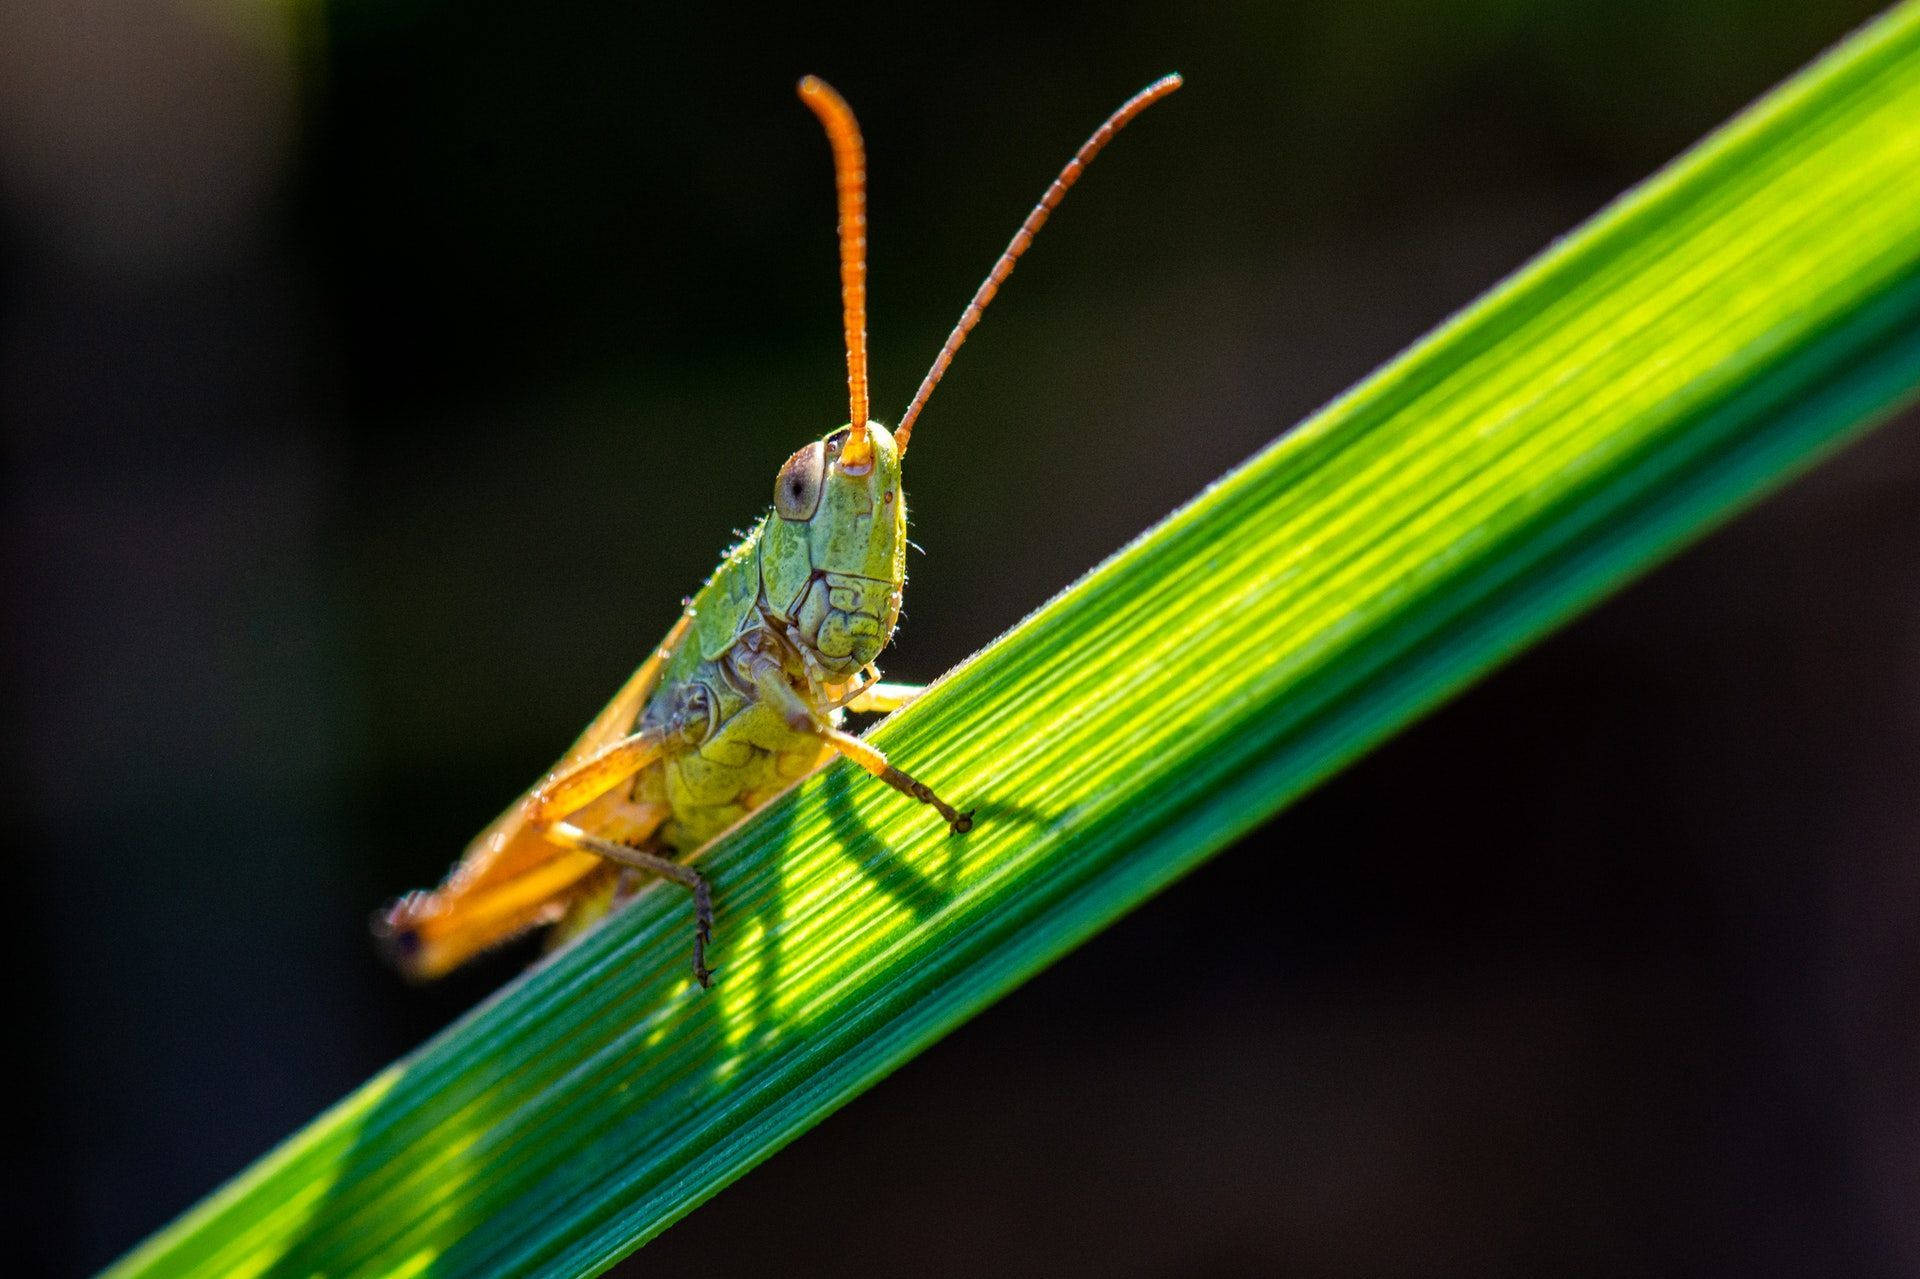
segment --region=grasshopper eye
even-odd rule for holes
[[[819,441],[797,450],[783,466],[776,481],[775,510],[781,518],[803,522],[811,518],[819,505],[825,470],[825,445]]]

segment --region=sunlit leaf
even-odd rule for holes
[[[719,895],[718,987],[702,994],[687,981],[688,905],[682,893],[658,890],[374,1080],[121,1263],[119,1274],[587,1274],[623,1256],[967,1017],[1499,660],[1901,402],[1920,378],[1920,9],[1902,7],[1770,97],[1080,582],[877,731],[897,759],[979,809],[977,830],[951,839],[937,819],[839,763],[773,806],[706,856]]]

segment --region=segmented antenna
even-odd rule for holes
[[[862,465],[870,451],[866,428],[870,416],[866,336],[866,239],[864,146],[854,113],[840,94],[820,79],[810,75],[799,81],[798,94],[823,124],[831,146],[835,168],[843,311],[850,405],[850,434],[840,456],[843,464]]]
[[[1179,74],[1170,74],[1156,81],[1123,104],[1084,142],[1028,215],[963,312],[929,370],[893,434],[901,455],[905,452],[914,423],[960,347],[1049,216],[1086,167],[1119,131],[1150,105],[1180,88],[1183,82]]]

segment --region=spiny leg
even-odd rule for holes
[[[693,892],[696,910],[693,972],[703,989],[710,985],[712,973],[705,965],[705,949],[711,938],[713,914],[710,889],[705,879],[687,866],[586,831],[574,824],[554,819],[576,812],[653,763],[663,752],[663,740],[656,731],[645,730],[617,740],[547,777],[528,798],[528,823],[557,845],[595,854],[607,860],[639,869],[673,880]]]
[[[693,974],[702,988],[710,987],[713,973],[705,964],[705,953],[712,936],[713,910],[710,886],[705,878],[691,867],[679,862],[588,833],[569,823],[559,822],[546,829],[545,834],[556,842],[596,854],[610,861],[640,869],[670,880],[690,890],[693,896],[696,915],[693,957]]]
[[[824,727],[819,731],[828,743],[881,781],[914,799],[932,806],[948,823],[952,834],[965,834],[973,825],[973,812],[960,812],[938,797],[931,788],[891,764],[883,752],[863,739],[831,727]]]
[[[817,710],[806,703],[790,685],[778,663],[763,657],[749,665],[743,673],[765,702],[779,709],[789,725],[797,731],[809,731],[885,783],[916,800],[934,807],[948,822],[952,834],[965,834],[973,825],[972,812],[960,812],[938,797],[930,787],[893,766],[877,747],[835,727]]]

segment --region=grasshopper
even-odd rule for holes
[[[825,128],[835,167],[841,284],[850,410],[849,423],[796,451],[778,472],[772,509],[731,549],[667,635],[555,766],[476,838],[440,888],[408,894],[376,916],[374,929],[399,967],[410,976],[431,979],[536,926],[554,924],[556,939],[574,936],[654,877],[684,886],[694,902],[693,977],[704,988],[713,980],[705,959],[714,924],[710,885],[687,859],[732,825],[835,755],[844,755],[885,784],[935,809],[956,835],[970,830],[972,819],[841,725],[844,712],[890,712],[920,690],[882,682],[875,663],[898,623],[905,577],[906,517],[900,467],[915,421],[959,348],[1052,211],[1098,152],[1135,116],[1182,84],[1171,74],[1129,99],[1092,134],[1053,181],[974,294],[893,431],[869,418],[866,339],[865,156],[858,124],[843,97],[814,76],[800,81],[799,95]]]

